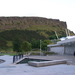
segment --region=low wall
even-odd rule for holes
[[[68,59],[62,59],[64,60],[59,60],[47,61],[39,62],[33,61],[29,61],[28,64],[35,67],[39,67],[48,66],[60,64],[68,64],[69,65],[73,62],[66,60]]]

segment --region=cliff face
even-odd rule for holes
[[[54,27],[65,28],[66,30],[67,27],[66,22],[59,21],[58,19],[50,19],[38,17],[0,17],[0,31],[5,30],[19,29],[26,29],[31,27],[32,26],[45,26]]]

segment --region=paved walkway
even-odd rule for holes
[[[0,64],[0,75],[75,75],[75,65],[69,65],[63,64],[50,66],[40,67],[36,67],[30,66],[27,64],[18,64],[16,65],[12,64],[12,56],[4,55],[6,56],[0,56],[0,60],[1,59],[5,60],[5,62]],[[68,55],[63,56],[57,55],[59,56],[53,55],[55,56],[29,56],[29,58],[34,58],[47,59],[54,60],[54,59],[58,60],[56,59],[60,60],[58,59],[64,59],[62,58],[67,59],[74,61],[72,60],[75,59],[73,56],[66,56]]]

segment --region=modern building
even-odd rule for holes
[[[64,40],[57,42],[57,44],[49,45],[47,45],[48,49],[48,51],[53,52],[60,54],[73,54],[75,50],[75,37],[73,38],[72,38]]]

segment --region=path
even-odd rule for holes
[[[68,65],[64,64],[58,65],[49,66],[41,67],[36,67],[30,66],[27,64],[15,64],[17,65],[12,64],[13,60],[12,62],[12,56],[8,56],[6,55],[4,56],[0,56],[0,59],[2,59],[6,61],[6,62],[0,64],[0,75],[75,75],[75,65]],[[54,55],[56,56],[29,56],[29,58],[34,58],[47,59],[53,60],[56,59],[64,59],[62,58],[67,59],[74,61],[72,60],[75,59],[73,56],[66,56],[68,55],[61,56],[57,55],[59,56]]]

